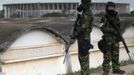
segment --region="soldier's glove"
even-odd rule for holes
[[[121,42],[122,41],[120,36],[118,35],[115,36],[117,37],[116,40],[117,42]]]

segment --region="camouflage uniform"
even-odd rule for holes
[[[109,71],[110,67],[110,61],[112,61],[112,65],[113,69],[119,69],[119,40],[120,40],[117,36],[116,29],[115,31],[113,27],[110,26],[112,25],[109,25],[109,23],[106,19],[102,28],[103,33],[103,35],[104,33],[103,38],[106,42],[107,46],[109,50],[108,49],[106,53],[104,53],[104,54],[103,70],[105,71]],[[111,17],[110,15],[106,14],[105,18],[108,19],[107,17],[109,17],[109,18],[114,20],[112,21],[117,21],[115,25],[117,25],[118,30],[120,30],[120,25],[118,17]]]
[[[113,71],[117,71],[120,72],[118,71],[122,72],[121,71],[119,67],[120,66],[119,61],[119,46],[120,38],[119,38],[117,33],[116,31],[112,26],[113,24],[117,26],[115,27],[118,28],[118,29],[121,33],[121,29],[120,20],[118,16],[118,14],[115,10],[113,13],[109,12],[111,13],[106,12],[106,13],[102,20],[103,24],[103,27],[102,25],[101,29],[103,33],[104,34],[102,38],[104,39],[107,45],[108,49],[108,51],[107,49],[103,56],[104,57],[103,64],[103,68],[104,72],[107,72],[108,73],[110,69],[110,61],[112,61],[112,65]],[[109,74],[105,74],[103,75],[107,75]],[[107,9],[106,10],[107,12]]]
[[[78,50],[79,48],[78,52],[78,55],[81,68],[81,75],[89,75],[89,54],[88,56],[89,52],[88,54],[89,49],[93,46],[90,44],[90,34],[92,30],[93,20],[92,14],[90,9],[91,1],[92,0],[82,0],[82,5],[81,5],[83,10],[81,11],[83,11],[82,15],[78,14],[78,16],[76,22],[74,26],[74,30],[73,33],[72,38],[75,39],[77,38],[78,42]]]

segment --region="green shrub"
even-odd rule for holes
[[[59,17],[66,16],[61,13],[57,13],[53,12],[55,13],[48,13],[41,16],[42,17]]]

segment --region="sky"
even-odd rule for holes
[[[134,10],[134,0],[92,0],[92,2],[106,2],[111,1],[121,3],[129,3],[130,5],[130,10]],[[47,1],[45,0],[0,0],[0,10],[2,10],[2,4],[7,3],[13,3],[17,1],[19,2],[23,2],[36,1],[36,2],[41,1]],[[81,1],[79,0],[47,0],[50,1]]]

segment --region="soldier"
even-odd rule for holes
[[[103,48],[108,50],[103,50],[103,59],[104,57],[103,64],[103,75],[107,75],[109,74],[110,66],[110,60],[112,63],[112,67],[113,73],[118,74],[123,74],[126,72],[122,70],[118,67],[120,67],[119,60],[119,43],[121,40],[118,36],[118,34],[114,28],[112,26],[113,24],[117,26],[115,27],[118,28],[118,29],[121,33],[121,29],[120,20],[118,16],[118,14],[115,10],[115,3],[111,2],[108,2],[106,5],[106,13],[104,17],[102,18],[101,23],[103,23],[101,27],[101,29],[104,35],[102,37],[104,41],[107,46],[106,47],[108,48]]]
[[[81,68],[81,75],[89,75],[89,52],[88,52],[90,48],[93,48],[93,45],[90,44],[90,34],[92,30],[92,27],[93,23],[92,25],[93,19],[92,14],[90,9],[91,1],[92,0],[82,0],[81,4],[82,3],[77,9],[78,12],[82,14],[78,14],[77,19],[75,23],[74,28],[73,35],[71,35],[72,40],[73,39],[77,39],[78,41],[78,55]]]

